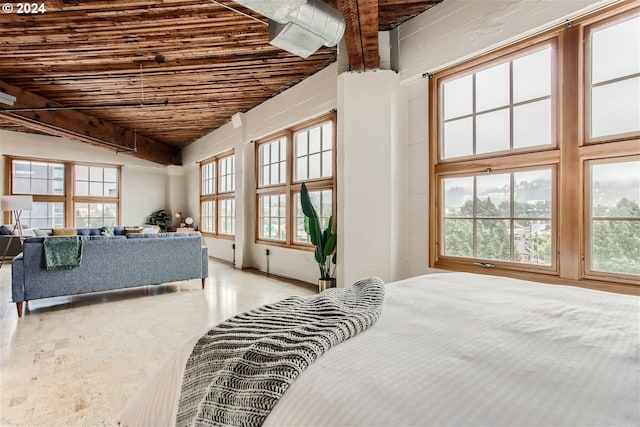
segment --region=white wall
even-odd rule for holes
[[[399,41],[400,78],[403,82],[416,79],[426,72],[432,72],[477,55],[505,45],[580,15],[597,7],[614,2],[610,0],[525,0],[446,0],[398,27]]]
[[[116,154],[115,151],[57,137],[0,130],[0,154],[45,159],[64,160],[122,165],[122,224],[144,224],[148,216],[153,211],[167,208],[166,195],[170,193],[167,185],[166,170],[164,166],[123,154]],[[4,160],[0,164],[0,187],[4,193]],[[180,194],[185,186],[180,185]]]

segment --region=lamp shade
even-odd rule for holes
[[[0,204],[3,211],[31,210],[33,202],[33,197],[29,195],[30,196],[20,196],[12,195],[10,196],[2,196],[0,199]]]

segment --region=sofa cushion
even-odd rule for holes
[[[126,237],[124,236],[88,236],[88,239],[91,240],[109,240],[122,239],[126,239]]]
[[[13,230],[14,226],[10,224],[6,224],[8,225],[0,225],[0,235],[11,235]]]
[[[34,237],[37,235],[35,231],[38,228],[23,228],[22,231],[22,236],[25,237]],[[19,236],[20,234],[19,230],[17,228],[13,233],[14,236]]]
[[[35,228],[34,227],[35,236],[38,237],[47,237],[52,235],[52,230],[39,229]]]
[[[129,239],[151,238],[158,238],[161,236],[157,233],[145,233],[139,232],[141,233],[130,233],[126,235],[126,238]]]
[[[76,231],[77,235],[86,236],[97,236],[101,234],[101,228],[77,228]]]
[[[52,236],[70,236],[77,235],[76,229],[71,228],[67,228],[57,229],[53,228],[55,229],[52,229]]]

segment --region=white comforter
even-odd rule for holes
[[[423,276],[388,284],[383,315],[374,327],[330,350],[303,373],[280,400],[267,419],[266,426],[640,426],[640,298],[632,296],[464,273],[444,273]],[[176,351],[161,371],[147,383],[129,403],[118,420],[125,426],[168,426],[174,423],[184,366],[198,335]]]

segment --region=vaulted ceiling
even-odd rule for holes
[[[0,103],[0,129],[56,135],[129,152],[133,155],[164,164],[180,164],[180,149],[227,122],[234,113],[246,111],[320,70],[336,60],[336,48],[323,48],[308,58],[303,59],[268,44],[268,26],[223,6],[227,6],[264,21],[260,15],[229,0],[212,1],[208,0],[47,0],[45,13],[28,14],[0,13],[0,91],[17,97],[14,107]],[[378,30],[388,30],[443,0],[326,0],[325,2],[341,11],[347,24],[344,37],[351,70],[378,69]]]

